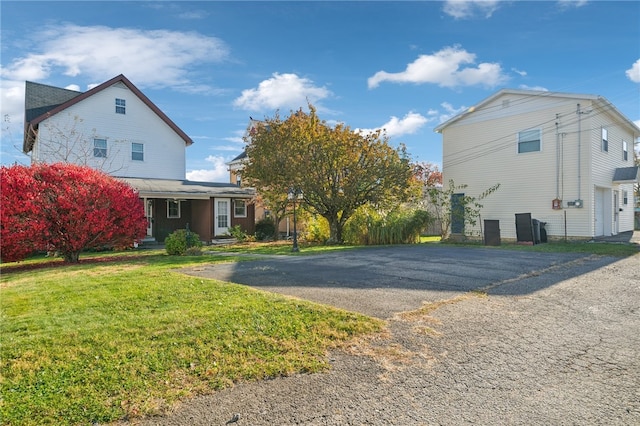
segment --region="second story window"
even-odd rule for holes
[[[623,154],[623,159],[624,161],[628,161],[628,146],[627,142],[623,140],[622,142]]]
[[[102,158],[106,158],[107,156],[107,140],[105,139],[94,139],[94,157]]]
[[[538,128],[534,130],[529,130],[523,131],[518,133],[518,153],[524,153],[541,151],[541,132]]]
[[[602,151],[607,152],[608,152],[608,131],[606,128],[602,128]]]
[[[137,161],[144,161],[144,144],[140,143],[132,143],[132,160]]]
[[[115,112],[118,114],[126,114],[126,103],[125,99],[121,99],[117,98],[115,100]]]

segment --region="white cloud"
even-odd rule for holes
[[[186,173],[187,180],[205,182],[229,182],[230,177],[226,161],[223,157],[210,155],[204,160],[211,163],[213,167],[206,169],[202,169],[190,171]]]
[[[541,91],[548,91],[548,89],[542,86],[536,86],[520,85],[519,88],[524,90]]]
[[[0,120],[2,127],[2,145],[8,145],[19,146],[21,152],[24,121],[24,95],[25,85],[24,81],[0,79]],[[4,147],[3,151],[8,148]]]
[[[70,24],[49,27],[32,35],[37,50],[15,59],[6,67],[2,68],[2,77],[17,80],[29,80],[34,81],[46,79],[57,70],[61,70],[63,74],[73,77],[82,75],[99,82],[105,81],[117,74],[124,74],[140,87],[170,87],[182,91],[204,90],[208,88],[191,81],[188,75],[189,68],[196,64],[222,61],[227,58],[229,52],[224,42],[219,39],[202,35],[194,32],[183,32],[164,30],[144,30],[129,28],[113,28],[105,26],[82,26]]]
[[[234,106],[245,110],[258,111],[282,109],[286,108],[294,110],[307,106],[307,102],[315,103],[332,95],[331,91],[324,87],[319,87],[314,85],[313,81],[306,78],[302,78],[294,74],[284,74],[274,73],[272,78],[260,82],[257,88],[243,90],[241,96],[234,101]]]
[[[632,66],[630,69],[626,70],[626,74],[629,79],[633,82],[638,83],[640,83],[640,59],[638,59]]]
[[[494,12],[499,8],[499,1],[495,0],[449,0],[444,3],[443,10],[444,12],[456,19],[470,19],[475,17],[479,14],[486,18],[490,18]]]
[[[444,102],[440,105],[443,107],[444,111],[443,113],[439,113],[438,119],[440,124],[443,123],[457,115],[468,109],[465,105],[458,108],[454,108],[449,102]]]
[[[392,116],[388,122],[376,129],[356,129],[355,131],[365,134],[371,133],[382,128],[388,137],[398,137],[407,134],[414,134],[430,120],[418,113],[410,111],[402,119]]]
[[[408,64],[405,71],[397,73],[389,73],[381,70],[367,80],[369,88],[375,88],[382,82],[387,81],[399,83],[412,83],[416,84],[429,83],[436,84],[442,87],[450,87],[479,85],[494,87],[506,81],[507,77],[503,72],[501,66],[496,63],[481,63],[475,67],[460,68],[465,64],[475,64],[476,55],[468,52],[458,46],[444,48],[432,55],[421,55],[412,63]]]
[[[588,0],[558,0],[557,4],[558,4],[561,9],[578,8],[584,6],[588,3]]]
[[[525,71],[519,70],[515,68],[511,68],[512,71],[518,74],[523,77],[527,76],[527,72]]]

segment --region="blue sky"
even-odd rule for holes
[[[216,2],[210,1],[180,2],[57,2],[1,1],[1,60],[2,164],[29,164],[29,158],[21,153],[25,80],[83,91],[123,73],[195,141],[187,150],[187,177],[192,180],[228,181],[227,162],[244,150],[242,138],[250,116],[258,120],[274,116],[277,110],[283,118],[310,101],[328,123],[343,122],[355,129],[385,128],[394,147],[403,142],[414,160],[441,164],[441,139],[433,127],[505,87],[603,95],[630,119],[640,125],[640,3],[632,1],[481,1],[437,2]]]

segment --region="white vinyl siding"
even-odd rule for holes
[[[515,213],[531,213],[533,218],[546,222],[547,232],[551,235],[560,236],[564,234],[564,212],[568,214],[567,229],[568,235],[588,235],[590,221],[587,209],[566,208],[567,202],[578,198],[577,144],[576,103],[573,99],[538,97],[511,97],[507,106],[503,107],[503,98],[498,98],[469,114],[459,121],[443,130],[443,176],[445,189],[452,178],[456,185],[466,184],[465,193],[475,197],[499,182],[499,189],[482,201],[481,217],[476,227],[468,230],[480,237],[482,220],[500,220],[501,237],[508,239],[516,239]],[[517,145],[521,131],[536,130],[540,135],[540,151],[533,153],[518,153]],[[564,163],[563,174],[557,173],[556,153],[559,146],[563,146]],[[585,177],[589,142],[583,138],[581,157]],[[560,114],[559,125],[565,137],[556,137],[555,114]],[[562,200],[563,210],[553,210],[551,202],[557,197]],[[581,197],[586,198],[588,183],[582,178]]]
[[[607,214],[605,229],[614,230],[613,209],[614,193],[626,191],[632,198],[632,184],[615,184],[612,180],[615,168],[630,166],[624,159],[624,146],[622,141],[634,140],[634,130],[590,99],[550,95],[520,96],[509,94],[507,104],[502,97],[498,97],[468,113],[458,120],[442,129],[443,147],[443,180],[446,189],[451,178],[458,185],[468,185],[464,190],[466,195],[476,196],[497,183],[501,187],[481,202],[480,220],[475,228],[465,230],[479,237],[483,220],[500,220],[501,238],[515,239],[515,213],[531,213],[532,217],[546,223],[547,234],[554,238],[563,238],[565,231],[569,237],[588,238],[594,236],[596,225],[594,218],[596,191],[600,191]],[[541,150],[534,155],[520,153],[514,147],[523,131],[540,129]],[[624,208],[621,196],[619,202],[623,210],[618,213],[618,232],[633,229],[633,205]],[[607,129],[608,152],[602,150],[602,129]],[[562,209],[554,210],[551,204],[556,197],[562,200]],[[583,200],[583,208],[568,207],[568,203]],[[593,112],[576,116],[577,103],[582,110]]]
[[[186,145],[184,140],[123,84],[117,84],[93,95],[40,123],[38,139],[42,141],[59,139],[61,134],[66,134],[73,131],[92,145],[78,148],[75,159],[69,161],[89,165],[119,177],[157,178],[164,179],[185,179],[186,173]],[[108,161],[93,156],[93,140],[97,135],[108,140]],[[56,152],[43,146],[38,146],[34,151],[37,156],[33,157],[34,161],[55,162]],[[132,141],[144,143],[144,161],[132,161]],[[114,99],[126,99],[126,115],[114,114]]]

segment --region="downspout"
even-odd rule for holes
[[[578,116],[578,156],[577,160],[578,160],[577,166],[578,166],[578,188],[577,195],[578,193],[577,199],[581,201],[581,116],[582,112],[580,110],[580,105],[578,102],[576,112]]]
[[[556,128],[556,199],[560,199],[560,148],[559,137],[560,139],[559,130],[559,114],[556,114],[556,120],[555,124]]]
[[[581,194],[581,114],[589,114],[592,110],[582,111],[578,102],[576,112],[578,116],[578,200],[582,201]]]

